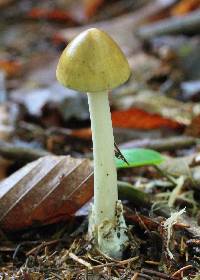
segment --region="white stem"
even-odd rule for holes
[[[117,174],[114,157],[114,141],[110,110],[107,92],[100,92],[96,93],[88,93],[88,100],[90,113],[93,143],[94,165],[94,203],[89,221],[89,233],[90,237],[94,238],[99,249],[111,257],[117,258],[121,258],[128,241],[127,230],[126,224],[123,215],[123,209],[121,201],[118,200],[117,181]]]
[[[95,224],[99,225],[106,220],[114,221],[115,215],[115,211],[116,203],[118,199],[117,184],[117,175],[114,158],[114,141],[110,109],[107,92],[100,92],[96,93],[88,93],[88,100],[90,113],[92,133],[93,146],[94,162],[94,214]]]

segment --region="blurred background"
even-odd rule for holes
[[[116,143],[121,147],[149,147],[148,140],[159,139],[175,136],[187,148],[172,152],[180,156],[190,153],[192,137],[199,137],[200,131],[200,43],[199,33],[200,29],[200,0],[194,0],[97,0],[61,0],[51,1],[23,0],[19,1],[11,0],[0,0],[0,131],[1,179],[27,162],[47,153],[60,154],[69,154],[75,157],[91,157],[91,135],[87,99],[86,94],[81,94],[65,88],[58,84],[55,77],[55,70],[60,54],[71,39],[85,29],[89,27],[97,27],[109,33],[118,43],[127,57],[132,70],[132,76],[126,84],[115,90],[110,95],[110,102]]]

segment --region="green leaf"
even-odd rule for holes
[[[164,159],[161,154],[153,150],[148,149],[136,148],[134,149],[122,149],[121,152],[122,154],[128,162],[129,164],[128,166],[127,163],[122,160],[117,158],[115,159],[117,168],[126,168],[143,166],[148,165],[157,165],[161,163]]]

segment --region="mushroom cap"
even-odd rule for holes
[[[124,83],[129,78],[131,71],[126,58],[119,47],[107,33],[95,28],[91,28],[81,33],[66,47],[61,56],[58,63],[56,72],[57,80],[66,87],[83,92],[97,92],[112,89]]]

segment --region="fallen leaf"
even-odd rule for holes
[[[178,136],[174,136],[162,138],[155,137],[139,139],[133,140],[120,144],[120,149],[144,148],[151,149],[161,152],[162,151],[174,151],[174,146],[178,149],[184,149],[192,147],[198,143],[198,138],[188,136],[180,135]]]
[[[176,177],[184,176],[186,178],[190,180],[191,185],[188,185],[192,188],[194,187],[199,190],[200,186],[200,154],[196,153],[191,155],[183,157],[178,157],[174,158],[172,157],[166,156],[165,161],[159,165],[159,168],[165,172],[166,173],[172,175]]]
[[[2,8],[7,6],[13,2],[15,1],[13,0],[0,0],[0,7]]]
[[[143,166],[148,165],[158,165],[164,161],[164,159],[161,155],[161,154],[156,151],[148,149],[140,148],[131,149],[121,149],[121,152],[122,154],[125,158],[128,163],[128,165],[123,159],[117,158],[115,160],[117,168],[126,168]]]
[[[75,129],[71,130],[71,136],[72,136],[83,139],[90,140],[92,137],[92,132],[90,128],[84,128],[80,129]]]
[[[34,148],[33,145],[26,143],[26,144],[22,142],[15,143],[11,143],[7,141],[0,140],[0,155],[6,159],[11,160],[15,162],[26,163],[33,161],[45,156],[50,155],[50,153],[43,149],[39,148]]]
[[[80,93],[70,89],[67,89],[55,82],[48,87],[44,88],[40,88],[30,89],[22,88],[11,92],[11,100],[19,104],[23,104],[29,114],[35,117],[39,117],[42,122],[44,121],[46,125],[52,124],[50,120],[45,121],[44,119],[45,115],[53,119],[59,118],[58,119],[62,118],[63,121],[67,121],[71,118],[75,118],[79,120],[88,120],[89,116],[87,97],[85,94],[80,94]],[[54,114],[52,114],[52,110],[54,110]]]
[[[158,115],[159,114],[153,114],[146,112],[143,110],[135,108],[131,108],[131,109],[119,111],[116,111],[112,113],[112,118],[113,126],[116,127],[126,128],[143,129],[154,129],[164,127],[166,127],[174,129],[180,128],[181,126],[179,123],[163,117]]]
[[[57,47],[61,46],[65,46],[66,44],[66,40],[59,34],[56,33],[52,35],[51,40],[54,46],[55,45]]]
[[[191,123],[186,129],[185,133],[188,135],[195,137],[200,137],[200,115],[199,115],[195,117],[194,117]]]
[[[46,19],[56,21],[67,21],[74,22],[74,20],[70,13],[68,11],[64,11],[60,9],[53,9],[37,8],[33,8],[28,12],[27,16],[32,19]]]
[[[98,9],[104,2],[104,0],[84,0],[85,8],[85,13],[87,18],[90,18],[95,15]]]
[[[68,156],[46,156],[27,165],[3,181],[0,185],[0,226],[5,230],[15,230],[27,227],[36,224],[48,224],[68,219],[67,218],[72,215],[92,197],[93,193],[93,183],[92,168],[88,159],[75,159]]]
[[[172,8],[171,13],[174,16],[179,16],[184,15],[200,7],[200,0],[189,0],[191,1],[185,0],[183,0],[181,1]]]
[[[182,99],[182,100],[187,101],[194,101],[199,102],[200,100],[200,95],[199,97],[200,91],[200,80],[195,81],[191,80],[193,81],[186,81],[181,83]]]
[[[182,127],[182,125],[175,121],[165,118],[162,117],[157,114],[152,114],[136,108],[126,110],[118,111],[114,111],[112,114],[112,121],[114,129],[115,134],[121,134],[121,135],[125,133],[124,129],[141,129],[146,130],[159,128],[164,127],[172,128],[173,129],[177,129]],[[72,129],[69,134],[74,137],[81,138],[81,139],[90,140],[92,137],[92,133],[90,128],[84,128],[80,129]],[[130,130],[130,139],[132,139],[135,133],[133,131],[132,135]],[[117,128],[122,128],[123,130],[121,131],[117,133]]]
[[[0,70],[2,70],[7,74],[5,75],[9,78],[17,76],[19,76],[22,71],[22,66],[19,62],[15,61],[1,60],[0,61]]]
[[[189,125],[192,119],[200,113],[200,103],[196,102],[197,103],[189,102],[186,103],[160,94],[160,92],[148,90],[142,90],[135,94],[130,93],[125,95],[120,96],[116,96],[116,97],[113,101],[113,106],[120,110],[124,110],[132,108],[132,107],[140,109],[138,112],[138,123],[140,123],[140,113],[142,115],[141,111],[149,112],[150,116],[155,114],[160,116],[160,117],[165,119],[164,124],[168,125],[168,121],[171,120],[174,122],[174,127],[182,125]],[[165,122],[167,118],[167,124]],[[137,118],[137,112],[136,115]],[[142,118],[141,121],[142,123]],[[148,123],[147,126],[148,128]]]
[[[162,61],[160,60],[156,57],[152,55],[147,54],[143,52],[137,52],[137,53],[131,56],[128,61],[133,74],[131,78],[135,81],[135,80],[142,81],[147,81],[154,77],[158,72],[161,73],[162,71]]]
[[[160,57],[163,62],[167,59],[173,70],[168,78],[173,79],[177,79],[178,85],[180,82],[193,83],[199,80],[200,74],[200,54],[199,50],[200,38],[197,36],[190,37],[181,35],[179,36],[170,35],[167,32],[167,36],[157,36],[150,40],[150,48],[153,53]],[[188,77],[186,82],[183,77]],[[183,90],[182,87],[183,84],[181,84],[181,90]],[[159,67],[157,71],[160,71]],[[188,90],[188,85],[187,88]]]
[[[165,161],[159,165],[159,168],[168,174],[170,174],[177,177],[181,176],[190,177],[192,176],[191,166],[195,160],[195,157],[198,155],[193,154],[193,155],[182,157],[172,158],[174,157],[167,157],[166,155]]]

